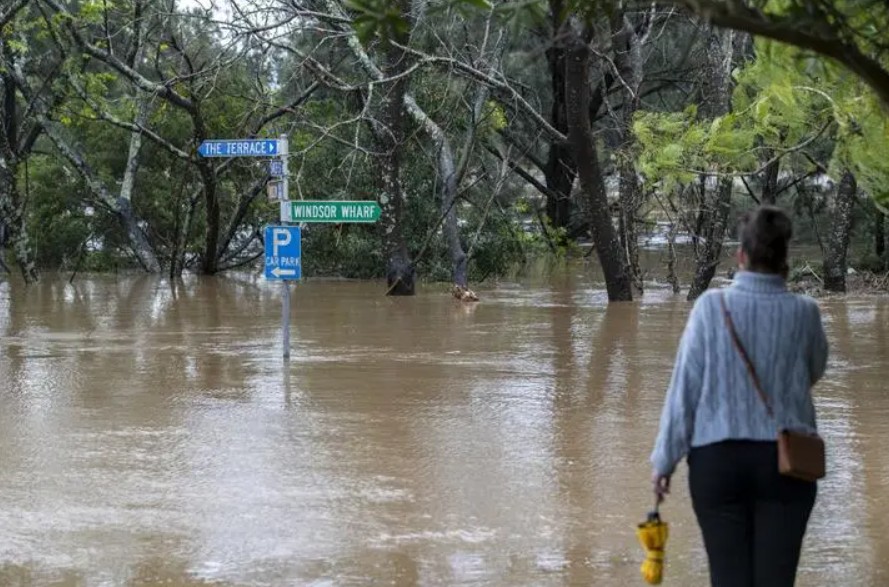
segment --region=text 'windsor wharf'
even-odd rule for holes
[[[377,218],[379,207],[373,202],[339,202],[335,204],[294,202],[289,202],[289,212],[290,220],[296,222],[327,221],[372,221]]]

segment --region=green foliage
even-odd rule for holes
[[[491,136],[506,128],[509,124],[505,110],[499,103],[493,100],[488,100],[485,103],[479,135],[482,136]]]
[[[477,242],[470,264],[470,279],[478,281],[483,280],[493,276],[498,277],[504,275],[525,263],[529,257],[530,249],[538,245],[545,245],[540,238],[536,235],[526,233],[517,228],[515,220],[501,214],[491,217],[486,224],[486,229]]]
[[[690,182],[703,172],[729,172],[752,165],[755,161],[753,149],[755,134],[752,129],[744,127],[744,120],[737,115],[731,114],[711,120],[699,120],[696,107],[690,105],[683,112],[667,114],[639,111],[633,123],[633,130],[639,146],[637,162],[637,168],[649,181],[657,183],[666,191],[672,190],[678,185]]]
[[[889,121],[876,97],[854,76],[823,60],[804,55],[794,48],[767,41],[758,41],[756,45],[757,59],[736,73],[732,113],[709,121],[698,120],[693,106],[679,113],[638,112],[632,128],[640,146],[636,163],[639,172],[666,190],[694,180],[702,171],[741,174],[757,171],[766,159],[775,155],[788,154],[782,164],[792,166],[806,146],[830,143],[825,166],[835,178],[848,168],[855,173],[861,187],[881,203],[889,203],[889,129]],[[799,160],[804,169],[809,161]]]

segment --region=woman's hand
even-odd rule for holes
[[[661,475],[656,472],[652,474],[653,491],[656,497],[656,501],[658,504],[662,503],[665,497],[670,491],[670,481],[671,477],[668,475]]]

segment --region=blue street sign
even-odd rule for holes
[[[296,226],[265,226],[265,278],[273,280],[299,280],[301,276],[301,235],[300,228]]]
[[[272,177],[284,177],[284,168],[283,161],[279,160],[273,160],[269,162],[269,175]]]
[[[279,152],[278,139],[236,139],[234,140],[210,140],[202,142],[198,149],[199,155],[203,157],[268,157],[277,156]]]

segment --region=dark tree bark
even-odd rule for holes
[[[546,199],[546,214],[553,226],[557,228],[567,228],[570,222],[571,210],[571,192],[577,173],[577,169],[569,146],[557,141],[550,141],[548,154],[544,172],[546,185],[549,190]],[[550,0],[550,13],[552,21],[553,40],[546,52],[550,75],[552,98],[550,121],[553,127],[563,133],[567,134],[568,128],[566,105],[565,64],[565,47],[556,40],[564,22],[564,5],[562,0]]]
[[[831,211],[832,224],[824,253],[824,287],[826,291],[841,292],[846,292],[847,255],[850,239],[852,220],[852,213],[857,195],[857,184],[854,176],[851,171],[845,170],[840,181]]]
[[[732,184],[731,179],[713,175],[706,175],[701,177],[701,206],[698,219],[698,236],[704,238],[696,250],[696,270],[687,298],[690,302],[700,296],[709,286],[720,260],[729,211],[731,206]],[[708,27],[706,48],[707,60],[703,68],[701,82],[701,105],[698,111],[704,119],[711,119],[728,114],[731,109],[731,74],[736,47],[742,47],[743,43],[734,43],[734,33],[730,30]]]
[[[380,109],[380,125],[375,134],[383,154],[380,158],[379,179],[381,194],[379,199],[382,210],[380,228],[383,234],[383,244],[386,256],[387,295],[405,296],[414,295],[416,274],[414,265],[409,255],[403,231],[405,197],[400,175],[400,152],[404,142],[405,111],[404,100],[407,92],[408,78],[402,77],[384,89]],[[394,75],[406,68],[405,55],[395,47],[390,47],[386,52],[386,73]]]
[[[204,247],[201,260],[201,274],[212,275],[218,272],[218,249],[220,226],[220,211],[217,193],[217,178],[211,162],[202,160],[198,164],[199,173],[202,179],[205,208],[205,224]]]
[[[571,26],[564,26],[562,30],[566,45],[566,111],[569,130],[568,140],[572,150],[573,158],[578,164],[578,173],[583,191],[582,204],[585,220],[589,223],[595,247],[605,278],[609,301],[632,301],[632,290],[631,281],[623,257],[619,240],[613,225],[605,186],[589,114],[590,92],[590,48]]]
[[[774,157],[774,149],[767,149],[763,156],[770,162],[763,172],[763,187],[761,201],[762,204],[772,205],[776,204],[778,192],[778,181],[780,169],[780,159],[771,161]]]
[[[638,27],[634,27],[627,16],[622,11],[615,11],[610,20],[612,39],[614,68],[623,81],[621,87],[623,98],[623,104],[617,119],[619,194],[619,230],[621,246],[630,275],[637,292],[643,293],[643,276],[639,261],[638,238],[636,230],[636,212],[641,204],[642,190],[632,157],[632,150],[635,140],[631,129],[633,119],[641,104],[640,94],[643,76],[642,44],[649,28],[649,17],[645,17]]]
[[[5,225],[6,237],[6,243],[11,249],[15,260],[26,283],[32,283],[37,281],[38,277],[34,252],[27,225],[23,202],[17,186],[17,164],[6,159],[4,167],[0,165],[0,218]]]
[[[18,171],[23,158],[28,155],[37,135],[23,139],[20,135],[27,134],[20,131],[19,111],[16,96],[17,83],[10,70],[14,66],[15,56],[4,39],[0,45],[0,49],[6,70],[0,73],[0,88],[2,92],[2,118],[0,122],[0,220],[5,226],[5,245],[12,249],[14,259],[27,283],[35,282],[38,278],[34,248],[29,235],[23,199],[18,184]],[[11,19],[15,12],[24,5],[18,2],[6,16]]]
[[[884,259],[886,248],[885,230],[884,226],[885,222],[885,215],[881,210],[877,209],[875,213],[874,230],[874,249],[875,255],[881,259]]]

